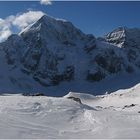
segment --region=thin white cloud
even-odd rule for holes
[[[12,33],[10,29],[11,28],[11,24],[6,18],[5,20],[1,19],[0,20],[0,42],[1,42],[7,38],[7,37],[11,35],[11,33]]]
[[[52,0],[40,0],[40,3],[43,5],[51,5],[52,4]]]
[[[6,29],[1,31],[0,32],[0,42],[1,42],[10,36],[12,33],[10,29]]]
[[[13,25],[18,27],[19,29],[23,29],[29,25],[30,24],[31,24],[36,21],[42,16],[44,15],[44,13],[40,11],[29,11],[29,12],[21,14],[21,15],[16,16],[12,23]]]
[[[7,18],[3,19],[0,18],[0,42],[4,41],[9,36],[13,33],[15,33],[15,31],[19,31],[19,32],[25,28],[29,25],[33,23],[43,16],[44,14],[43,12],[39,11],[28,11],[28,12],[20,14],[8,16]]]

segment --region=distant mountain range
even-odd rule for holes
[[[103,37],[95,38],[93,35],[85,34],[74,26],[72,23],[64,20],[56,19],[49,16],[45,15],[36,22],[28,27],[23,31],[19,34],[15,34],[10,36],[6,41],[0,44],[0,68],[1,66],[0,75],[0,92],[7,92],[16,90],[20,92],[23,90],[32,91],[32,88],[37,88],[39,89],[43,87],[45,92],[47,87],[56,86],[64,82],[83,81],[87,81],[90,83],[98,82],[111,75],[122,73],[132,73],[140,71],[140,29],[135,28],[131,29],[124,27],[120,27],[109,33]]]

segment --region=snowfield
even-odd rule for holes
[[[53,18],[47,15],[43,15],[40,19],[20,33],[11,35],[4,42],[0,43],[0,127],[0,139],[23,139],[27,138],[32,139],[54,138],[61,139],[70,139],[107,138],[115,138],[128,139],[140,138],[140,54],[140,29],[132,28],[120,27],[114,30],[103,37],[97,38],[93,35],[86,34],[72,24],[71,22]],[[47,96],[28,96],[30,95],[34,95],[37,93]]]
[[[47,138],[65,138],[63,139],[72,138],[127,138],[140,138],[140,93],[140,84],[132,88],[125,90],[120,90],[116,92],[109,94],[105,95],[95,96],[87,94],[70,92],[70,93],[63,97],[32,96],[11,95],[0,96],[0,139],[9,138],[19,139],[24,138],[40,138],[38,139]],[[71,99],[67,99],[71,96],[76,97],[81,99],[82,104],[79,103]]]

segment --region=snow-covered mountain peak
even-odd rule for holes
[[[31,28],[39,26],[39,24],[54,24],[56,22],[64,22],[71,23],[67,21],[67,20],[55,18],[46,14],[44,14],[40,19],[27,27],[20,32],[19,35],[20,35],[24,33],[30,29]]]
[[[7,62],[6,66],[11,68],[11,71],[20,71],[19,74],[23,73],[32,81],[31,83],[37,82],[41,86],[47,87],[56,85],[60,84],[64,82],[90,82],[100,81],[109,75],[126,72],[131,73],[140,68],[140,60],[139,55],[140,53],[137,48],[139,43],[140,30],[136,29],[129,29],[125,27],[120,27],[108,34],[107,35],[104,40],[97,39],[92,35],[87,35],[77,28],[70,22],[63,20],[54,18],[47,15],[44,15],[36,22],[28,27],[18,35],[13,35],[8,38],[2,45],[3,51],[3,57]],[[16,79],[17,75],[12,74],[14,75],[14,81],[12,77],[12,81],[14,84],[16,80],[19,86],[19,80]],[[135,43],[137,46],[133,47]]]
[[[121,48],[122,47],[123,47],[126,35],[126,31],[125,27],[120,27],[116,29],[106,35],[105,38],[108,42],[114,44],[115,45],[119,45],[117,46]]]
[[[37,21],[40,22],[38,21],[43,22],[52,22],[56,21],[63,22],[69,22],[70,24],[70,22],[64,19],[57,18],[50,16],[46,14],[45,14]]]
[[[135,28],[120,27],[116,29],[106,35],[105,38],[108,42],[118,46],[118,47],[123,48],[131,47],[132,48],[140,48],[140,29],[136,28]]]
[[[68,43],[72,44],[74,40],[75,41],[80,40],[87,38],[85,37],[87,36],[78,29],[70,22],[63,20],[54,18],[47,15],[44,15],[36,22],[30,27],[29,27],[21,33],[20,34],[25,40],[30,38],[29,42],[34,38],[40,38],[44,43],[44,40],[46,44],[55,42],[56,43],[57,41],[57,44],[61,42],[62,43],[68,42]]]

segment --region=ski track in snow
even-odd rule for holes
[[[140,97],[139,93],[140,89],[140,84],[130,89],[124,90],[120,90],[114,93],[107,95],[95,96],[86,94],[70,92],[69,94],[63,97],[34,97],[30,96],[28,97],[19,95],[5,96],[0,96],[0,138],[62,138],[140,138],[139,131],[140,133],[140,113],[137,112],[140,111]],[[80,98],[82,101],[82,105],[65,97],[72,96]],[[129,106],[133,104],[135,106]]]

